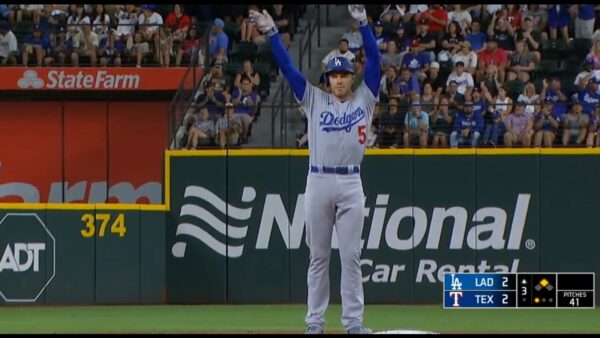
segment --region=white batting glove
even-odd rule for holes
[[[362,27],[368,23],[367,18],[367,14],[364,5],[348,5],[348,9],[352,17],[359,22]]]
[[[249,15],[250,19],[256,24],[256,28],[262,33],[271,36],[277,33],[278,31],[273,19],[265,9],[262,13],[254,10],[250,10]]]

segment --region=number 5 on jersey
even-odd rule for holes
[[[360,144],[364,144],[366,141],[367,136],[366,133],[366,125],[359,125],[357,129],[358,135],[358,140]]]

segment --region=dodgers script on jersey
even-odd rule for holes
[[[306,113],[308,121],[308,132],[310,153],[309,158],[310,165],[321,166],[347,166],[352,165],[359,166],[362,161],[367,142],[367,135],[371,125],[374,108],[378,100],[363,81],[354,93],[347,101],[341,102],[332,95],[307,82],[302,102],[296,98]]]

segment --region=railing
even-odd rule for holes
[[[303,70],[304,57],[308,52],[308,67],[312,69],[312,43],[313,35],[316,29],[317,35],[317,46],[320,47],[321,45],[321,6],[317,4],[313,7],[311,12],[306,12],[305,18],[308,21],[305,30],[300,39],[299,54],[299,69],[301,73]],[[328,4],[324,6],[328,8]]]
[[[178,132],[184,121],[183,120],[186,113],[191,107],[194,102],[196,94],[200,88],[202,78],[197,76],[198,72],[198,68],[206,69],[205,65],[210,63],[208,50],[198,50],[194,49],[191,55],[190,63],[176,93],[173,98],[169,107],[169,138],[167,143],[170,149],[175,149],[180,148],[178,137]],[[206,29],[203,38],[205,41],[204,45],[207,49],[210,29]],[[204,76],[204,70],[201,75]],[[201,60],[201,57],[206,59]]]

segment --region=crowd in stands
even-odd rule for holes
[[[599,128],[600,108],[600,35],[599,5],[552,5],[529,4],[485,5],[442,5],[368,4],[367,9],[370,23],[382,56],[380,98],[368,139],[369,147],[389,148],[406,147],[505,147],[600,146]],[[330,58],[337,56],[347,57],[355,66],[357,85],[362,77],[364,54],[357,22],[353,22],[348,31],[340,37],[339,42],[322,60],[322,69]],[[307,146],[305,135],[299,132],[297,146]],[[324,90],[330,90],[322,75],[319,86]]]

